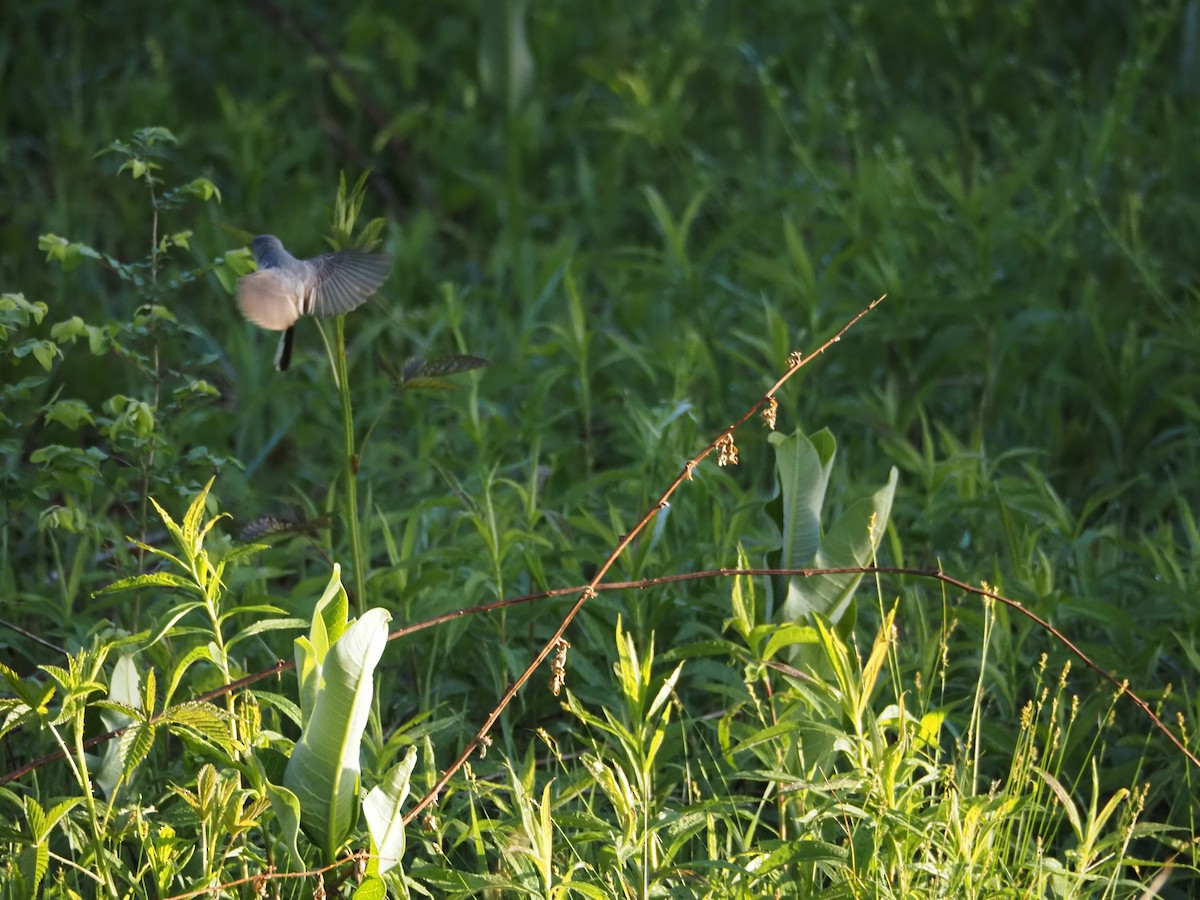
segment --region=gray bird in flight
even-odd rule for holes
[[[239,279],[237,302],[244,317],[261,328],[283,332],[275,362],[277,370],[286,371],[290,362],[295,325],[302,315],[330,317],[344,314],[358,307],[382,285],[390,273],[391,261],[389,255],[347,251],[324,254],[307,260],[297,259],[285,249],[279,239],[271,235],[259,235],[253,239],[251,249],[259,270]]]

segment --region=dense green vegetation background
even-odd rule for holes
[[[308,618],[335,561],[352,568],[341,513],[341,407],[315,326],[303,322],[291,372],[273,371],[274,337],[242,322],[230,291],[249,235],[270,231],[301,257],[326,251],[337,181],[371,170],[360,223],[381,216],[394,273],[380,295],[346,321],[359,444],[359,498],[369,551],[366,604],[390,609],[396,626],[506,596],[582,583],[691,457],[765,391],[794,349],[810,351],[879,294],[889,299],[780,393],[780,431],[829,429],[837,440],[827,516],[901,473],[880,563],[933,567],[1020,599],[1132,686],[1195,748],[1200,630],[1196,569],[1200,496],[1200,13],[1196,3],[797,2],[320,4],[92,3],[6,4],[0,68],[0,289],[48,306],[44,320],[5,318],[0,364],[0,660],[32,683],[66,651],[165,624],[170,595],[90,595],[146,564],[124,537],[170,545],[147,495],[178,517],[213,474],[211,512],[229,512],[208,541],[219,558],[258,517],[335,517],[308,537],[290,535],[224,573],[230,604],[274,604],[281,614]],[[735,837],[672,822],[674,853],[633,877],[591,844],[616,801],[570,806],[597,792],[578,756],[604,742],[535,680],[506,713],[474,777],[506,784],[505,760],[526,775],[531,798],[555,775],[556,867],[608,893],[904,895],[922,831],[969,814],[869,814],[871,838],[813,800],[766,807],[761,836],[732,810],[786,769],[797,784],[831,774],[793,748],[792,766],[729,752],[715,724],[749,702],[738,658],[712,649],[730,615],[731,583],[718,580],[593,599],[572,631],[567,684],[595,714],[612,705],[617,615],[641,651],[687,660],[676,692],[684,728],[657,763],[660,806],[739,824]],[[1055,881],[1038,868],[1047,856],[1069,867],[1080,842],[1063,798],[1037,776],[1005,782],[1024,745],[1021,710],[1068,658],[1051,637],[1010,612],[915,581],[865,583],[842,638],[866,655],[886,610],[898,599],[897,642],[876,713],[905,695],[948,716],[938,752],[917,746],[933,784],[975,766],[963,809],[1004,781],[1015,803],[992,818],[1046,809],[1045,848],[998,840],[979,897],[1006,882],[1025,895],[1135,896],[1172,860],[1161,897],[1194,891],[1196,771],[1126,702],[1077,664],[1065,693],[1082,701],[1054,772],[1079,808],[1144,784],[1139,821],[1163,825],[1108,848],[1106,881]],[[364,780],[408,742],[424,748],[413,790],[432,783],[561,619],[562,599],[462,619],[387,646]],[[612,575],[632,579],[738,564],[768,565],[780,540],[774,453],[761,426],[739,432],[740,467],[705,465]],[[426,831],[409,836],[409,875],[438,891],[523,887],[516,794],[471,801],[461,777]],[[122,152],[96,153],[150,125],[169,129],[157,173],[166,187],[207,179],[221,194],[161,209]],[[488,358],[489,368],[453,379],[460,391],[398,391],[386,365],[455,353]],[[171,806],[163,784],[192,785],[197,763],[158,746],[122,803]],[[289,657],[297,628],[242,643],[234,675]],[[69,791],[57,762],[15,785],[3,816],[17,817],[20,793],[49,804]],[[750,858],[798,841],[808,821],[831,857],[792,856],[754,882]],[[32,726],[5,736],[3,771],[55,747]],[[112,258],[49,260],[53,234]],[[181,632],[140,661],[167,670],[190,640]],[[147,261],[155,239],[184,232],[152,265],[117,272],[110,261]],[[184,684],[190,697],[220,682],[197,666]],[[50,332],[73,317],[107,334]],[[55,859],[78,853],[65,825]],[[195,871],[160,890],[182,892]],[[137,400],[154,424],[127,414]],[[878,846],[894,840],[892,869]]]

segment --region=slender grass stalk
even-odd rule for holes
[[[982,743],[982,700],[985,688],[984,682],[987,671],[987,662],[990,645],[992,628],[994,623],[994,601],[987,597],[983,607],[983,628],[981,642],[981,654],[977,680],[972,702],[972,710],[968,735],[968,750],[972,757],[970,790],[974,792],[978,787],[980,775],[980,759]]]
[[[334,362],[334,373],[341,400],[343,419],[345,502],[346,526],[350,545],[354,582],[354,600],[359,616],[366,611],[365,575],[366,571],[365,555],[359,525],[357,489],[357,474],[358,462],[355,443],[353,412],[350,395],[345,344],[344,316],[338,316],[335,321]]]

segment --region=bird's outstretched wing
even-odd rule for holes
[[[265,269],[242,277],[239,281],[237,303],[244,317],[254,324],[265,329],[279,331],[289,328],[296,322],[302,312],[300,298],[294,290],[280,278],[277,270]]]
[[[391,258],[384,254],[371,254],[354,251],[342,251],[316,257],[308,262],[316,266],[316,276],[312,296],[312,307],[307,311],[316,316],[329,317],[344,314],[358,307],[381,286],[388,276],[391,266]]]

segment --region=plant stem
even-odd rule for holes
[[[349,389],[344,330],[344,316],[338,316],[335,321],[336,338],[334,346],[337,387],[340,393],[343,417],[345,500],[345,515],[350,545],[354,580],[354,600],[359,616],[366,610],[366,594],[365,583],[366,565],[359,525],[357,497],[357,476],[358,462],[356,454],[352,407]]]

